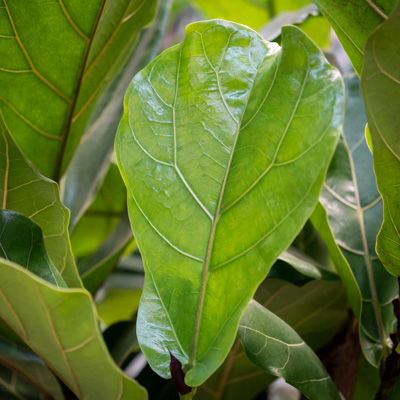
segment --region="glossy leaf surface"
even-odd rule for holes
[[[292,327],[305,341],[312,349],[316,350],[329,342],[346,317],[346,296],[341,282],[317,281],[312,281],[300,287],[294,285],[281,280],[268,278],[260,285],[254,298],[261,304]],[[213,375],[209,380],[199,387],[196,393],[200,400],[240,400],[253,397],[270,384],[275,377],[268,374],[248,359],[239,341],[237,339],[224,363]]]
[[[81,399],[89,400],[130,399],[147,399],[145,391],[136,383],[123,374],[116,366],[109,355],[98,326],[97,316],[90,294],[82,289],[58,289],[42,280],[14,263],[2,259],[0,263],[0,316],[49,366],[71,389]]]
[[[320,10],[330,23],[347,53],[353,65],[356,72],[360,77],[362,70],[365,44],[368,37],[374,30],[378,26],[384,21],[385,16],[389,15],[397,0],[358,0],[354,1],[344,0],[311,0],[318,6]]]
[[[158,0],[145,0],[141,1],[125,0],[116,2],[111,0],[98,0],[90,2],[68,1],[48,2],[25,0],[20,1],[0,0],[1,48],[0,83],[1,91],[0,104],[6,121],[16,141],[24,153],[37,169],[46,176],[56,179],[64,172],[81,138],[100,99],[126,62],[135,46],[142,27],[152,20]]]
[[[60,201],[58,185],[54,182],[40,175],[25,158],[13,140],[0,115],[0,151],[4,156],[0,157],[0,194],[1,208],[17,211],[29,218],[42,229],[45,246],[51,259],[69,287],[80,287],[82,284],[79,277],[72,252],[68,232],[69,212]]]
[[[254,363],[273,375],[284,378],[289,383],[301,391],[311,400],[328,399],[337,400],[341,398],[334,384],[317,356],[293,329],[278,317],[253,300],[246,309],[239,326],[238,335],[248,356]]]
[[[25,398],[25,394],[28,399],[33,399],[33,393],[37,392],[37,398],[42,400],[49,398],[56,400],[63,400],[64,398],[60,384],[52,372],[47,367],[41,359],[35,355],[9,343],[0,339],[0,363],[7,371],[0,380],[0,388],[2,383],[10,392],[14,390]],[[3,380],[8,375],[10,378],[8,385],[5,386]],[[27,385],[29,391],[25,393]],[[27,382],[32,384],[28,386]]]
[[[138,320],[138,336],[141,347],[153,368],[163,376],[168,376],[169,350],[180,360],[187,370],[186,383],[190,386],[198,386],[207,379],[224,360],[233,342],[240,317],[256,289],[280,253],[290,244],[314,208],[330,158],[336,144],[343,114],[343,89],[339,73],[326,62],[321,52],[297,27],[284,27],[281,46],[263,41],[254,31],[240,25],[218,20],[189,25],[185,42],[163,53],[133,79],[125,100],[125,111],[116,140],[117,159],[128,190],[128,206],[135,237],[144,259],[146,278]],[[320,111],[316,117],[314,110],[317,106]]]
[[[362,348],[366,357],[377,368],[380,359],[387,346],[387,339],[393,323],[393,314],[391,301],[397,296],[397,280],[384,269],[375,252],[375,243],[377,234],[382,222],[382,205],[381,198],[375,184],[372,156],[365,141],[364,132],[366,120],[359,84],[359,79],[355,76],[346,80],[348,96],[343,136],[340,140],[327,175],[320,199],[327,212],[330,226],[339,248],[352,270],[361,292],[362,304],[360,331]]]
[[[154,20],[151,25],[142,31],[137,44],[128,61],[105,94],[98,106],[90,125],[86,131],[66,172],[62,184],[62,201],[71,211],[70,231],[72,231],[95,197],[109,166],[114,144],[115,136],[119,122],[123,113],[123,99],[127,88],[134,75],[143,68],[156,56],[160,41],[164,33],[172,0],[162,0]]]
[[[8,210],[0,210],[0,257],[6,259],[26,268],[34,274],[51,283],[59,287],[66,287],[64,280],[48,256],[44,243],[42,231],[39,226],[26,217],[19,213]]]
[[[367,112],[368,121],[372,142],[375,170],[378,187],[384,201],[384,221],[377,240],[377,251],[380,258],[387,270],[396,276],[400,276],[400,142],[400,133],[399,129],[400,119],[399,113],[400,105],[400,75],[399,71],[400,55],[396,45],[400,39],[400,5],[398,5],[388,21],[378,28],[367,41],[364,71],[362,77],[362,89]]]

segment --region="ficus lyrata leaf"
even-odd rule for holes
[[[341,398],[333,382],[318,357],[297,333],[291,327],[278,317],[258,303],[252,299],[240,321],[238,335],[250,360],[271,374],[285,379],[285,381],[297,388],[311,400],[327,399],[334,400],[340,400]]]
[[[60,200],[59,189],[57,184],[38,173],[25,158],[11,136],[0,112],[0,151],[4,156],[0,157],[0,194],[1,208],[15,211],[24,215],[40,226],[43,233],[45,246],[50,258],[68,286],[73,287],[78,287],[82,286],[71,249],[70,239],[68,233],[69,211]]]
[[[257,33],[244,26],[220,20],[189,24],[184,42],[164,52],[134,78],[125,98],[125,111],[116,138],[117,159],[128,191],[128,206],[134,234],[144,260],[146,279],[138,316],[138,338],[142,349],[153,369],[165,377],[169,376],[170,352],[181,361],[186,373],[186,384],[196,387],[204,382],[224,360],[234,340],[239,319],[255,291],[280,253],[287,248],[306,221],[315,206],[328,164],[336,144],[343,117],[343,87],[339,72],[329,65],[314,43],[296,27],[283,27],[281,46],[263,41]]]
[[[352,308],[356,314],[358,310],[361,343],[364,354],[370,363],[377,367],[382,354],[387,352],[387,340],[391,330],[394,316],[391,302],[397,295],[397,280],[384,269],[375,252],[375,243],[379,228],[382,222],[382,204],[381,197],[376,187],[374,176],[372,156],[365,141],[364,132],[366,120],[359,84],[359,79],[354,75],[345,80],[348,94],[343,135],[340,140],[328,172],[325,184],[320,197],[320,201],[326,210],[332,233],[342,254],[339,258],[344,257],[341,262],[349,265],[354,275],[361,293],[362,305],[360,310]],[[350,284],[348,279],[343,277],[346,287]],[[315,224],[319,230],[324,229],[321,225]],[[334,261],[337,265],[338,260],[333,256]]]
[[[45,2],[37,0],[24,0],[18,1],[0,0],[0,10],[1,30],[0,105],[9,128],[22,151],[38,170],[49,178],[58,179],[65,170],[102,96],[127,61],[137,42],[141,29],[152,20],[158,0],[130,1],[101,0],[86,2],[61,0],[52,2]]]
[[[64,280],[52,262],[47,253],[44,243],[42,231],[38,225],[23,215],[14,211],[6,210],[0,210],[0,257],[6,259],[24,267],[28,270],[45,280],[59,287],[66,287]]]
[[[354,1],[342,0],[312,0],[319,8],[322,13],[328,20],[338,37],[349,57],[357,74],[361,77],[364,57],[364,49],[367,38],[388,16],[396,3],[397,0],[358,0]]]
[[[39,355],[56,374],[80,399],[91,400],[102,400],[119,399],[124,400],[139,399],[147,399],[146,391],[120,371],[112,360],[108,352],[99,329],[96,311],[90,294],[85,289],[71,289],[59,288],[50,284],[18,265],[5,259],[0,259],[0,316],[29,346],[35,353]]]
[[[366,109],[373,150],[374,166],[378,188],[383,198],[384,206],[384,220],[377,239],[377,252],[383,264],[390,273],[400,277],[400,135],[399,131],[400,83],[399,65],[400,57],[397,44],[400,39],[400,3],[393,12],[389,19],[383,24],[368,38],[365,50],[365,63],[361,83]]]

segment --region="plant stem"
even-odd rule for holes
[[[269,18],[273,18],[276,15],[275,6],[274,0],[267,0],[267,7],[269,15]]]
[[[187,394],[183,395],[180,395],[180,400],[192,400],[196,392],[196,388],[193,388],[191,392]]]

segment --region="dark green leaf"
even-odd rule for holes
[[[0,190],[1,208],[16,211],[24,215],[40,226],[42,230],[45,244],[48,254],[68,286],[80,287],[82,283],[79,276],[72,253],[68,230],[69,212],[60,201],[58,185],[54,182],[40,175],[24,157],[10,135],[0,113],[0,153],[5,154],[0,159]]]
[[[59,178],[66,169],[99,101],[127,61],[137,42],[141,29],[152,20],[158,0],[131,1],[95,0],[90,2],[72,1],[61,1],[49,2],[26,0],[17,1],[0,0],[0,19],[2,23],[2,64],[0,69],[1,109],[14,138],[26,156],[40,172],[49,177]]]
[[[0,257],[15,263],[25,268],[45,280],[59,287],[66,287],[64,280],[52,262],[47,253],[44,243],[42,231],[38,225],[23,215],[14,211],[6,210],[0,210]]]
[[[160,55],[134,79],[125,99],[125,111],[116,140],[117,157],[128,191],[128,206],[135,236],[142,254],[147,275],[138,318],[138,337],[142,348],[153,369],[165,377],[169,376],[169,350],[187,368],[186,383],[190,386],[197,386],[204,382],[224,360],[233,342],[240,317],[256,289],[276,259],[296,236],[315,206],[328,164],[336,144],[343,116],[343,88],[339,73],[327,63],[319,49],[297,27],[284,27],[281,46],[263,41],[255,32],[241,25],[218,20],[188,25],[186,41]]]
[[[14,382],[14,387],[17,392],[24,396],[23,392],[25,387],[19,380],[31,382],[29,390],[26,394],[29,399],[33,398],[33,393],[38,392],[38,398],[44,399],[44,396],[51,396],[51,399],[58,400],[64,399],[60,385],[54,374],[50,371],[41,359],[35,355],[19,348],[7,342],[0,339],[0,364],[11,372]]]
[[[91,296],[85,289],[60,289],[48,284],[25,269],[9,261],[0,260],[0,315],[31,348],[34,352],[40,356],[80,399],[91,400],[105,400],[116,399],[127,400],[147,398],[145,390],[125,375],[116,367],[107,350],[98,326],[97,316]]]
[[[311,400],[329,399],[333,400],[341,398],[334,384],[316,355],[293,329],[278,317],[253,300],[247,308],[240,322],[238,334],[248,356],[254,363],[273,375],[284,378],[286,382],[297,388]]]
[[[362,298],[362,315],[356,314],[360,321],[360,334],[363,351],[369,362],[378,367],[382,353],[387,353],[388,338],[393,322],[393,315],[391,302],[397,295],[397,279],[386,272],[375,253],[375,242],[382,219],[382,202],[375,183],[372,156],[365,141],[364,130],[366,119],[359,84],[359,79],[355,76],[345,80],[347,87],[348,97],[344,127],[344,134],[340,141],[328,172],[324,188],[321,193],[320,200],[327,212],[333,235],[342,253],[353,272],[360,290]]]
[[[375,170],[378,187],[384,201],[384,221],[377,240],[377,251],[380,258],[387,270],[396,276],[400,276],[400,135],[399,130],[400,118],[399,114],[400,106],[400,75],[399,71],[400,55],[398,44],[400,40],[400,3],[389,19],[373,33],[367,42],[364,69],[362,77],[362,89],[367,112],[368,121],[372,142]]]
[[[389,15],[397,0],[358,0],[354,1],[344,0],[312,0],[331,24],[348,55],[353,65],[356,72],[360,76],[362,70],[365,44],[368,37],[374,30],[378,26],[384,21],[386,15]]]

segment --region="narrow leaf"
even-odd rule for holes
[[[116,366],[108,353],[98,326],[97,316],[90,294],[82,289],[58,289],[42,280],[21,267],[9,261],[0,260],[0,316],[49,366],[71,389],[80,399],[91,400],[104,400],[117,399],[126,400],[147,398],[145,391],[136,383],[123,374]]]
[[[393,317],[391,300],[397,297],[397,282],[396,278],[387,273],[380,262],[375,252],[375,242],[378,230],[382,222],[382,202],[374,181],[373,161],[364,136],[364,130],[366,119],[359,84],[359,79],[355,76],[345,80],[348,91],[348,97],[344,127],[344,134],[340,141],[328,172],[326,182],[319,198],[326,210],[333,235],[346,261],[352,270],[360,290],[362,298],[362,305],[361,314],[357,314],[360,321],[360,332],[362,348],[368,361],[377,368],[382,354],[386,353],[389,334],[392,327]]]
[[[238,334],[248,356],[253,362],[271,374],[282,378],[305,394],[311,400],[327,399],[338,400],[342,399],[336,388],[316,354],[310,348],[292,328],[272,313],[253,300],[247,308],[240,322]]]
[[[399,114],[400,100],[400,75],[399,71],[400,55],[397,44],[400,39],[400,5],[399,3],[390,18],[375,31],[367,41],[364,70],[362,77],[362,90],[367,112],[368,123],[372,142],[375,173],[379,191],[383,197],[384,205],[384,220],[377,241],[377,252],[382,262],[388,271],[394,275],[400,276],[400,138],[399,127],[400,119]]]
[[[82,284],[79,277],[72,252],[68,231],[69,212],[60,201],[58,185],[39,174],[25,158],[11,137],[0,112],[0,152],[5,155],[0,160],[0,194],[1,208],[15,211],[24,215],[40,226],[43,233],[44,243],[50,258],[65,281],[69,286],[80,287]]]
[[[39,226],[26,217],[19,213],[8,210],[0,210],[0,257],[13,262],[25,268],[45,280],[59,287],[66,287],[64,280],[48,256],[44,243],[42,231]]]
[[[160,55],[134,79],[127,92],[124,115],[116,139],[117,158],[128,192],[128,206],[134,233],[144,260],[146,280],[138,318],[138,336],[141,347],[153,368],[164,377],[169,376],[169,352],[179,359],[187,372],[186,383],[192,387],[202,384],[223,361],[233,343],[240,317],[253,294],[278,256],[293,240],[314,208],[328,164],[336,144],[343,114],[343,88],[339,73],[327,63],[321,52],[298,28],[289,26],[283,29],[282,46],[264,41],[253,31],[241,25],[218,20],[188,25],[185,41]]]

